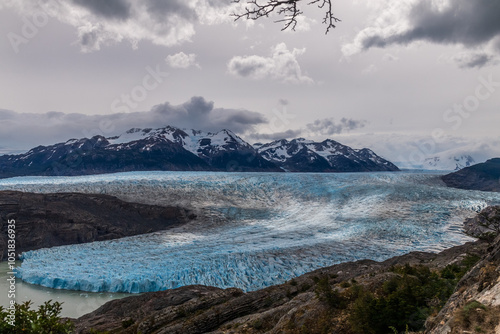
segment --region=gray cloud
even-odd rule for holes
[[[335,135],[347,132],[364,127],[368,121],[343,118],[337,123],[333,118],[326,118],[324,119],[318,119],[313,122],[308,124],[303,128],[294,130],[290,129],[282,132],[270,133],[253,133],[247,136],[254,140],[267,140],[272,141],[282,139],[292,139],[300,136],[311,137],[317,137],[315,138]]]
[[[488,0],[451,0],[446,8],[440,8],[430,1],[420,0],[410,11],[409,19],[410,17],[411,28],[393,39],[397,43],[407,43],[416,40],[424,39],[439,43],[443,43],[464,44],[468,46],[474,46],[488,41],[497,36],[500,32],[500,2]]]
[[[297,57],[305,52],[305,49],[294,49],[290,51],[287,47],[285,43],[280,43],[271,49],[271,57],[264,57],[256,55],[246,56],[236,56],[231,59],[228,64],[228,72],[235,76],[254,79],[258,80],[271,78],[286,83],[298,84],[305,83],[313,83],[312,79],[306,75],[304,75],[298,62]]]
[[[8,1],[5,6],[16,8],[23,15],[29,17],[41,10],[51,17],[76,28],[82,51],[89,52],[100,50],[102,46],[111,45],[124,41],[129,41],[135,49],[140,41],[146,40],[158,45],[169,46],[176,45],[190,40],[195,33],[195,24],[214,24],[233,21],[229,14],[233,8],[242,5],[220,0],[194,0],[190,1],[172,0],[73,0],[69,1]]]
[[[189,7],[185,1],[179,0],[167,0],[169,1],[161,0],[147,0],[146,2],[147,12],[152,16],[158,19],[163,19],[174,13],[179,16],[189,20],[196,20],[197,16],[195,10],[191,7]]]
[[[360,31],[353,42],[343,46],[342,50],[345,55],[351,55],[375,47],[383,48],[394,44],[405,45],[418,41],[427,41],[440,44],[458,44],[468,47],[483,46],[493,41],[500,33],[500,2],[488,0],[447,0],[439,2],[424,0],[410,1],[400,1],[391,3],[372,25]]]
[[[363,120],[358,120],[343,118],[339,122],[335,122],[334,118],[326,118],[324,119],[320,119],[306,125],[307,130],[311,132],[316,135],[327,135],[339,134],[348,131],[354,130],[359,128],[363,128],[367,122]]]
[[[202,67],[196,62],[196,54],[190,53],[192,54],[185,54],[184,52],[180,52],[172,55],[168,55],[165,59],[166,63],[171,67],[173,68],[186,69],[193,66],[200,68]]]
[[[193,97],[191,100],[179,106],[173,106],[168,103],[158,105],[152,108],[151,112],[159,118],[167,118],[170,125],[186,128],[201,129],[207,131],[217,131],[226,128],[238,133],[243,133],[253,130],[255,125],[263,124],[267,122],[266,118],[260,113],[240,109],[238,110],[234,109],[214,108],[214,103],[210,101],[206,101],[203,97]]]
[[[283,139],[291,139],[299,137],[302,133],[302,130],[293,130],[291,129],[286,131],[269,134],[256,133],[252,134],[248,137],[255,141],[258,140],[273,141]]]
[[[494,65],[498,63],[498,59],[495,56],[482,52],[478,53],[462,53],[457,55],[452,58],[457,63],[460,68],[479,68],[490,65]]]
[[[94,14],[100,17],[115,19],[121,19],[123,20],[129,18],[130,14],[131,14],[130,9],[131,5],[128,1],[124,0],[108,0],[104,1],[100,0],[71,0],[76,4],[83,7],[88,9]]]
[[[127,113],[118,113],[106,115],[88,115],[75,113],[69,114],[61,112],[50,112],[38,114],[30,113],[17,113],[13,111],[0,109],[0,145],[5,147],[1,152],[5,152],[7,148],[14,150],[26,150],[38,145],[47,145],[65,141],[72,138],[90,137],[95,135],[112,136],[122,133],[131,128],[155,128],[170,125],[190,129],[196,129],[215,132],[225,128],[241,134],[255,131],[255,126],[266,123],[266,119],[262,114],[242,109],[236,109],[214,108],[214,103],[206,100],[202,97],[194,97],[181,105],[173,105],[166,103],[155,106],[150,111]]]
[[[289,105],[289,101],[286,99],[281,98],[281,100],[280,98],[278,102],[280,104],[278,105],[285,106]]]

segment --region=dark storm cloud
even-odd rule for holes
[[[366,28],[359,32],[353,43],[343,47],[343,52],[348,55],[374,47],[384,47],[396,44],[406,45],[416,41],[427,41],[440,44],[458,44],[470,47],[484,45],[494,40],[500,33],[500,1],[484,0],[450,0],[438,3],[433,1],[421,0],[412,4],[408,8],[408,3],[403,1],[391,4],[391,8],[382,13],[379,20],[372,26]]]
[[[410,22],[413,27],[396,39],[399,43],[406,43],[415,40],[425,39],[439,43],[443,43],[464,44],[470,46],[477,45],[488,41],[492,39],[500,33],[500,2],[489,0],[452,0],[447,8],[439,11],[431,1],[423,0],[414,6],[410,12]]]
[[[209,113],[213,110],[214,106],[214,102],[212,101],[207,101],[202,97],[192,97],[190,101],[183,104],[183,105],[187,112],[188,116],[192,117],[201,116],[208,116]]]
[[[72,0],[74,3],[87,9],[97,16],[113,19],[119,19],[123,20],[127,19],[130,15],[130,8],[131,6],[129,2],[125,0]]]
[[[182,128],[193,129],[214,132],[223,129],[229,129],[240,134],[254,131],[254,126],[268,122],[262,114],[242,109],[236,109],[214,108],[214,103],[206,100],[202,97],[194,97],[185,103],[178,105],[173,105],[166,103],[153,107],[150,111],[104,115],[67,114],[62,112],[50,112],[39,114],[17,113],[13,111],[0,109],[0,145],[16,150],[21,149],[28,149],[38,145],[46,145],[65,141],[72,138],[80,138],[101,135],[108,137],[123,133],[131,128],[156,128],[170,125]]]
[[[157,19],[161,20],[170,15],[175,14],[186,19],[193,20],[197,18],[195,11],[187,5],[185,1],[179,0],[146,0],[146,7],[149,14]]]
[[[179,106],[173,106],[169,103],[154,106],[151,112],[160,118],[165,117],[169,119],[169,124],[183,128],[201,129],[207,131],[217,131],[226,128],[238,133],[244,133],[253,129],[255,125],[263,124],[267,122],[264,116],[259,113],[241,109],[234,109],[214,108],[214,103],[210,101],[206,101],[203,97],[193,97],[191,100]]]

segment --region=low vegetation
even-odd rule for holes
[[[73,323],[69,320],[63,321],[60,317],[61,307],[62,303],[49,301],[39,306],[37,310],[31,308],[32,302],[30,301],[20,304],[14,304],[14,308],[12,312],[8,309],[0,307],[0,334],[61,334],[72,333],[74,328]]]
[[[444,305],[453,292],[458,282],[469,269],[480,259],[476,256],[469,255],[459,263],[451,264],[440,270],[431,270],[428,266],[418,265],[412,266],[408,265],[392,267],[387,278],[377,284],[360,284],[352,281],[347,285],[345,281],[333,286],[326,276],[316,281],[315,294],[328,310],[320,315],[322,326],[321,333],[327,333],[340,330],[338,326],[339,319],[347,319],[347,328],[343,326],[342,331],[346,333],[381,334],[393,332],[400,333],[419,331],[423,330],[426,319],[437,314]]]

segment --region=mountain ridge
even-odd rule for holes
[[[399,170],[397,166],[375,154],[374,152],[366,148],[356,150],[333,140],[327,139],[321,142],[316,142],[302,138],[298,138],[290,141],[283,139],[266,144],[261,145],[256,149],[265,159],[273,162],[284,169],[291,172],[306,171],[341,172],[389,171],[395,171]]]
[[[290,140],[282,140],[266,144],[259,148],[254,147],[230,130],[224,129],[217,132],[206,132],[182,129],[171,126],[160,128],[133,128],[119,135],[110,137],[96,136],[91,138],[71,139],[65,142],[47,146],[38,146],[22,154],[0,156],[0,177],[29,176],[71,176],[133,171],[163,170],[168,171],[218,171],[241,172],[354,172],[377,171],[399,171],[398,167],[367,149],[356,150],[329,139],[319,143],[301,138]],[[281,142],[290,153],[285,162],[274,159],[276,151],[263,150],[276,142]]]
[[[476,164],[462,169],[453,173],[448,174],[441,177],[447,186],[461,189],[500,192],[500,158],[492,158],[483,163]]]

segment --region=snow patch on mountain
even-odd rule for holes
[[[228,150],[234,151],[243,148],[253,150],[252,146],[247,143],[233,132],[225,129],[214,133],[195,130],[180,129],[171,126],[167,126],[163,128],[153,129],[143,129],[133,128],[118,136],[108,138],[111,144],[127,144],[136,141],[148,139],[167,140],[173,143],[179,144],[188,151],[198,156],[203,157],[203,151],[210,147],[210,153]]]

